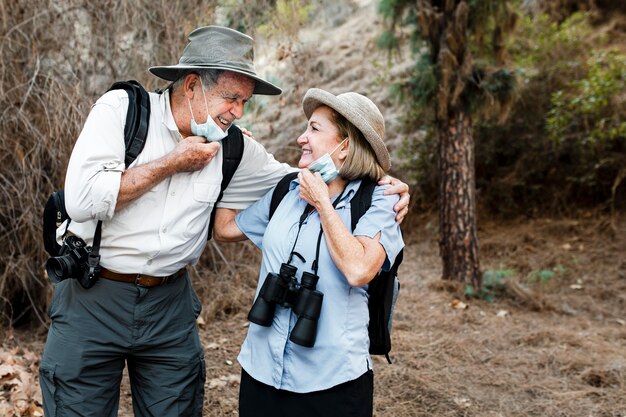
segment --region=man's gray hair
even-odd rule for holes
[[[191,73],[197,73],[201,78],[204,89],[210,89],[214,87],[217,83],[219,77],[226,70],[218,69],[195,69],[195,70],[188,72],[174,82],[172,84],[170,88],[172,92],[179,88],[182,84],[186,76]]]

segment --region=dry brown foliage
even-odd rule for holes
[[[91,104],[116,80],[137,79],[150,88],[154,87],[154,77],[149,77],[147,69],[150,65],[175,63],[186,41],[186,35],[201,21],[210,20],[216,1],[206,0],[178,2],[133,0],[91,2],[87,0],[14,0],[0,5],[0,145],[4,151],[0,157],[0,280],[0,323],[18,322],[29,315],[44,323],[46,281],[43,270],[45,259],[41,235],[41,214],[45,202],[52,191],[62,187],[67,162],[73,145]]]
[[[40,355],[28,349],[18,346],[10,333],[0,347],[0,388],[0,415],[7,417],[43,417],[43,411],[41,407],[42,399],[41,392],[37,380]]]
[[[569,416],[626,417],[626,264],[623,259],[626,235],[626,220],[617,221],[618,232],[608,237],[607,219],[585,214],[574,220],[545,219],[496,224],[479,219],[479,235],[484,269],[514,269],[516,273],[492,302],[464,299],[462,285],[442,285],[437,243],[436,219],[413,216],[402,225],[409,244],[401,270],[402,291],[394,324],[392,366],[375,357],[375,415],[381,417],[435,416],[476,417]],[[115,80],[134,78],[153,88],[154,80],[145,69],[152,64],[175,63],[191,28],[210,21],[213,1],[176,2],[135,0],[93,2],[83,1],[16,0],[0,3],[0,140],[4,149],[0,170],[0,251],[0,298],[18,307],[4,310],[6,320],[15,319],[35,306],[43,321],[45,303],[40,216],[47,195],[62,184],[70,149],[93,100]],[[328,25],[342,28],[336,36],[322,36],[310,28],[299,36],[300,50],[266,49],[265,61],[276,60],[275,69],[283,72],[279,84],[286,90],[282,98],[259,106],[258,118],[250,119],[252,131],[282,160],[293,160],[296,152],[292,146],[305,120],[298,106],[304,87],[315,86],[335,92],[351,90],[363,92],[382,105],[391,145],[400,138],[399,113],[388,100],[386,87],[394,72],[384,66],[385,58],[374,53],[372,26],[378,21],[371,1],[341,2],[315,22],[323,32]],[[251,244],[229,246],[209,244],[192,278],[204,308],[198,323],[206,353],[207,375],[204,416],[236,416],[239,370],[236,359],[247,325],[246,315],[253,296],[261,257]],[[0,326],[0,415],[38,415],[40,400],[37,387],[37,370],[46,332],[43,327],[6,334]],[[533,271],[563,265],[564,271],[542,285],[527,281]],[[133,416],[127,377],[122,386],[119,417]],[[20,400],[12,393],[25,383],[32,388]]]
[[[555,308],[539,310],[505,291],[492,303],[464,297],[460,285],[440,286],[441,267],[437,249],[437,234],[426,226],[433,218],[414,218],[404,231],[411,236],[400,271],[402,286],[393,332],[392,365],[375,356],[375,417],[545,417],[595,416],[600,417],[623,417],[626,413],[626,265],[621,255],[626,244],[626,217],[618,220],[620,235],[607,240],[604,225],[608,218],[582,217],[570,220],[556,219],[520,220],[504,225],[484,222],[479,234],[487,249],[483,258],[486,269],[514,268],[518,270],[517,283]],[[206,349],[207,373],[204,415],[211,417],[236,415],[240,371],[236,358],[247,328],[246,316],[256,272],[237,267],[231,275],[226,275],[230,285],[202,275],[196,284],[205,302],[205,313],[210,315],[212,309],[234,309],[226,314],[218,314],[215,319],[199,321],[201,339]],[[20,366],[30,384],[36,384],[38,360],[43,340],[27,332],[17,332],[0,348],[1,370],[7,358]],[[544,284],[522,281],[529,271],[553,266],[557,262],[565,270]],[[120,417],[132,417],[130,390],[126,377],[121,388]],[[256,250],[244,245],[229,262],[233,268],[239,260],[257,256]],[[14,381],[0,390],[0,403],[10,404],[11,391],[19,382]],[[235,288],[246,307],[229,304],[225,294]],[[34,389],[27,404],[35,410],[40,402]],[[459,299],[467,308],[455,308]],[[216,252],[205,256],[221,256]]]

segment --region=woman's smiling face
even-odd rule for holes
[[[318,159],[326,153],[332,152],[343,139],[340,135],[339,131],[333,119],[332,110],[326,106],[319,106],[312,114],[308,121],[307,128],[296,141],[302,147],[302,154],[298,164],[298,168],[305,168],[312,162]],[[337,167],[338,159],[332,155],[331,156]]]

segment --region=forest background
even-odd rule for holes
[[[365,0],[156,1],[17,0],[0,4],[0,251],[0,415],[41,416],[37,371],[48,323],[46,311],[52,290],[43,269],[46,258],[41,237],[41,212],[49,193],[62,186],[70,151],[93,102],[116,80],[137,79],[151,90],[165,85],[146,71],[149,66],[176,63],[193,27],[221,23],[255,36],[257,71],[285,90],[280,97],[256,97],[248,104],[242,124],[280,160],[295,163],[300,152],[294,141],[306,124],[299,104],[308,87],[320,87],[336,93],[352,90],[366,94],[378,104],[386,118],[387,142],[393,157],[392,174],[411,184],[412,210],[402,229],[408,246],[401,270],[402,292],[394,326],[392,366],[376,358],[375,415],[382,416],[626,416],[626,109],[626,2],[619,0],[501,0],[511,12],[510,31],[502,39],[503,60],[514,78],[511,98],[480,97],[489,104],[473,117],[479,237],[483,283],[478,292],[463,284],[442,280],[437,215],[438,176],[435,126],[411,96],[423,86],[424,61],[410,29],[416,18],[408,13],[398,24],[394,43],[384,34],[390,23],[380,11],[398,2]],[[239,370],[235,359],[247,325],[245,317],[254,293],[260,256],[252,244],[220,245],[210,242],[199,264],[193,269],[194,285],[205,307],[198,322],[207,357],[206,416],[235,415]],[[122,387],[121,416],[132,415],[127,380]],[[483,40],[473,39],[478,57]]]

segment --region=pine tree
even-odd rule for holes
[[[476,196],[474,162],[474,140],[472,128],[472,116],[478,112],[487,110],[501,117],[505,116],[510,105],[515,83],[514,74],[506,66],[506,51],[504,47],[504,35],[514,27],[515,18],[507,0],[381,0],[380,11],[389,24],[389,29],[381,38],[382,45],[392,49],[400,44],[396,35],[405,25],[411,30],[412,48],[416,61],[413,77],[401,86],[408,98],[409,114],[430,114],[437,132],[439,167],[440,253],[443,265],[443,278],[467,282],[480,290],[481,280],[476,219]]]

